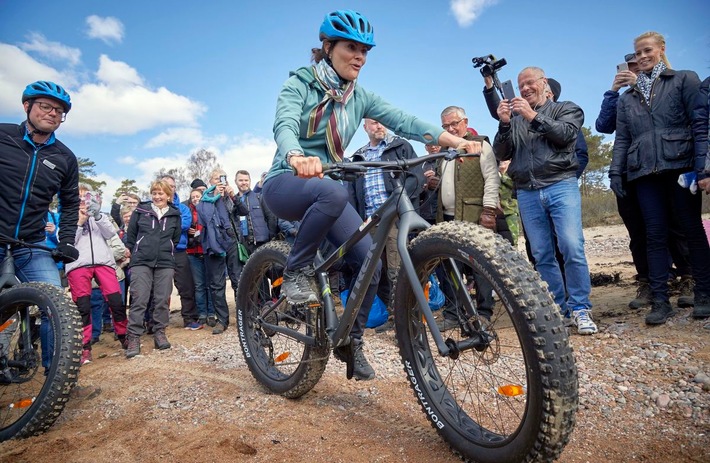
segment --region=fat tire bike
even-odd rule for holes
[[[64,258],[57,250],[0,236],[0,243],[6,251],[0,269],[0,441],[37,435],[49,429],[61,414],[78,377],[81,351],[81,322],[78,310],[62,289],[51,284],[35,282],[21,283],[15,273],[15,263],[12,251],[21,247],[51,251],[56,260]]]
[[[308,305],[292,305],[281,293],[282,276],[290,248],[285,242],[272,242],[262,246],[252,254],[243,269],[237,291],[237,327],[242,353],[253,377],[270,392],[296,399],[311,390],[321,378],[333,349],[337,357],[346,361],[348,380],[353,376],[353,344],[349,335],[391,227],[397,225],[397,246],[402,262],[393,293],[395,333],[404,371],[414,394],[431,425],[463,460],[487,463],[549,461],[557,459],[572,435],[578,403],[577,368],[560,312],[539,275],[509,243],[491,231],[470,222],[452,221],[431,225],[417,214],[400,178],[424,162],[440,159],[459,162],[468,155],[447,151],[410,160],[336,163],[324,165],[324,173],[335,179],[351,181],[371,168],[377,168],[398,179],[390,197],[343,245],[326,257],[316,256],[315,268],[320,303]],[[373,231],[372,246],[354,282],[342,314],[336,311],[327,273],[354,244]],[[426,296],[434,275],[446,295],[444,312],[449,314],[449,323],[440,330]]]

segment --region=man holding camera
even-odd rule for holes
[[[516,184],[520,214],[536,261],[536,268],[548,285],[563,314],[572,318],[579,334],[593,334],[598,330],[591,317],[591,285],[584,247],[581,217],[581,197],[575,174],[578,167],[575,144],[584,119],[583,111],[573,102],[555,102],[547,96],[550,89],[544,71],[536,67],[527,67],[518,74],[518,85],[522,96],[500,102],[497,112],[500,122],[493,147],[499,161],[512,160],[507,172]],[[553,234],[557,236],[558,245],[564,257],[567,295],[560,268],[555,258]]]

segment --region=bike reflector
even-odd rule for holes
[[[290,355],[290,352],[284,352],[276,357],[274,360],[277,364],[278,363],[285,361]]]
[[[525,390],[523,386],[509,384],[498,387],[498,393],[504,396],[512,397],[524,394]]]

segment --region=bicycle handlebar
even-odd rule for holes
[[[52,248],[47,246],[34,243],[29,243],[25,241],[13,238],[6,235],[0,234],[0,244],[4,247],[8,245],[13,245],[19,247],[23,247],[31,249],[37,249],[47,251],[51,254],[52,258],[56,261],[62,261],[66,263],[72,262],[76,259],[60,251],[56,248]]]
[[[477,157],[481,154],[469,154],[464,151],[454,150],[441,151],[441,152],[410,159],[405,159],[390,161],[354,161],[331,163],[322,163],[323,174],[329,176],[365,174],[368,168],[378,168],[387,171],[405,171],[424,163],[444,158],[447,162],[462,157]]]

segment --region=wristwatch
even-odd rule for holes
[[[287,152],[285,160],[286,160],[287,165],[291,166],[291,158],[294,157],[300,156],[300,157],[304,156],[304,153],[300,150],[295,149]]]

